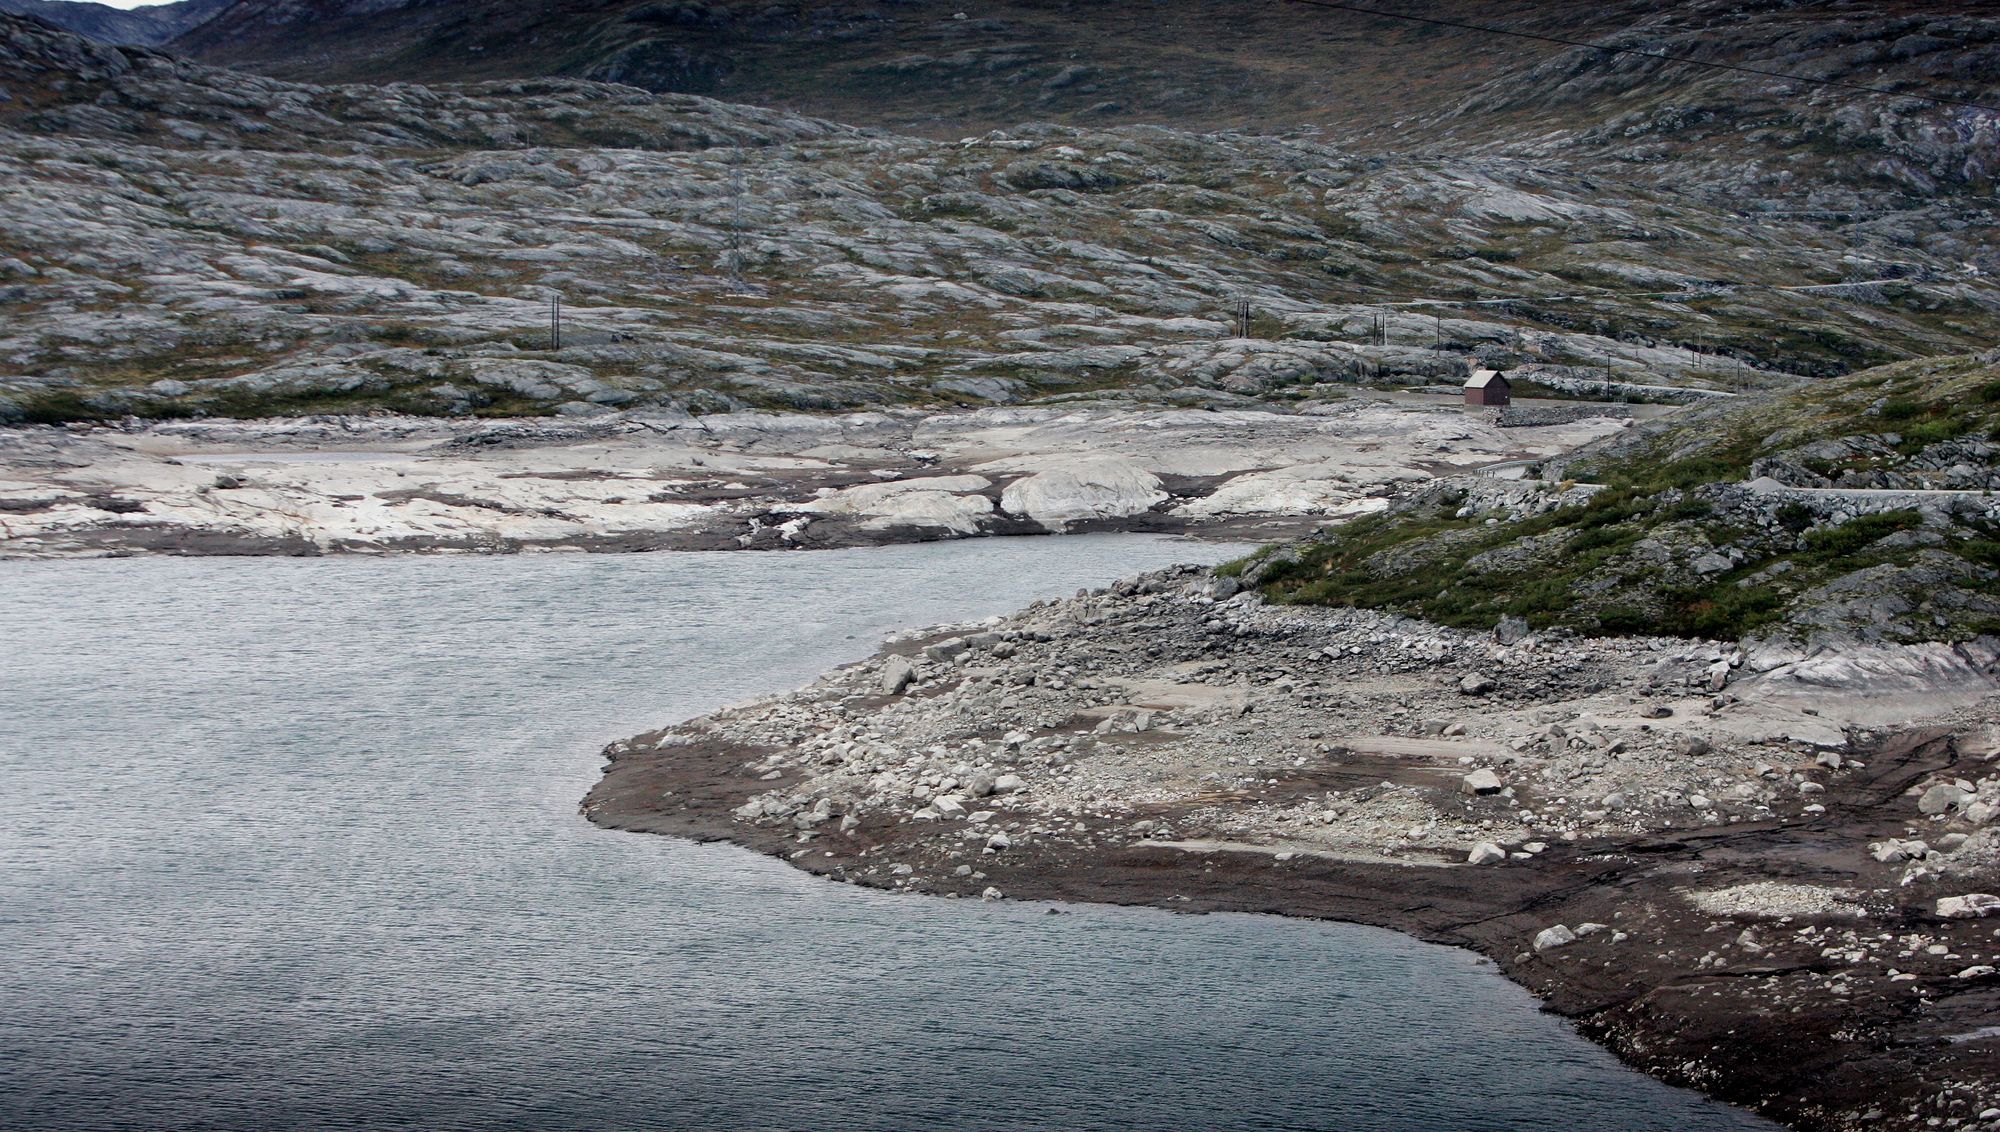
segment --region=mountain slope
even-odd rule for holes
[[[1676,109],[1675,127],[1826,128],[1831,115],[1878,113],[1867,98],[1820,98],[1805,86],[1509,37],[1270,0],[1164,0],[1127,4],[1017,0],[836,0],[778,3],[683,0],[453,0],[243,0],[175,44],[175,50],[206,60],[304,81],[454,81],[561,75],[703,94],[938,137],[1041,120],[1093,125],[1151,122],[1186,128],[1375,130],[1379,148],[1515,139],[1517,131],[1590,130],[1622,116]],[[1508,0],[1378,0],[1389,11],[1990,103],[2000,83],[2000,35],[1990,6],[1969,0],[1836,2],[1709,0],[1670,5],[1621,0],[1524,5]]]
[[[571,0],[561,3],[400,0],[245,0],[174,47],[196,58],[309,81],[455,81],[553,74],[627,83],[655,90],[692,92],[932,135],[950,135],[1041,119],[1104,125],[1143,121],[1199,128],[1271,128],[1334,116],[1375,117],[1388,100],[1422,99],[1428,90],[1473,82],[1543,53],[1516,40],[1472,45],[1466,36],[1388,21],[1345,17],[1288,4],[1206,0],[1156,0],[1132,4],[999,0],[970,6],[957,0],[829,0],[783,3],[715,3],[672,0]],[[1513,18],[1541,31],[1576,25],[1579,9],[1520,17],[1517,4],[1488,0],[1450,0],[1454,13]],[[1585,22],[1608,31],[1619,21],[1592,12]],[[1611,8],[1631,14],[1645,7],[1627,0]],[[1362,102],[1349,97],[1363,85],[1375,96]]]
[[[118,9],[108,5],[77,0],[0,0],[0,13],[32,16],[99,42],[116,45],[153,46],[163,44],[195,28],[233,4],[234,0],[181,0],[130,9]]]
[[[426,412],[586,412],[613,405],[844,407],[1117,396],[1178,403],[1319,399],[1358,379],[1405,385],[1456,380],[1471,360],[1566,382],[1753,388],[1990,343],[2000,292],[1976,266],[1994,259],[1986,206],[1963,192],[1909,203],[1859,177],[1839,191],[1895,211],[1846,223],[1775,213],[1746,224],[1739,167],[1703,159],[1607,160],[1573,138],[1540,155],[1363,155],[1310,137],[1042,126],[947,144],[686,96],[559,80],[438,87],[305,86],[87,42],[14,17],[0,17],[0,53],[10,94],[0,111],[0,398],[29,418],[386,409]],[[1256,314],[1248,337],[1232,331],[1227,314],[1244,298]],[[551,341],[548,308],[560,296],[567,333]],[[1388,306],[1423,295],[1436,306]]]

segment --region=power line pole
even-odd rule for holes
[[[550,305],[550,321],[549,325],[551,350],[561,350],[561,296],[557,294],[551,296]]]
[[[730,277],[733,283],[741,284],[742,236],[742,223],[745,188],[742,147],[738,144],[732,148],[731,175],[731,202],[728,266]]]

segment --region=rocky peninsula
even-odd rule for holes
[[[1885,646],[1833,655],[1652,638],[1602,639],[1462,632],[1375,611],[1273,606],[1229,578],[1185,567],[996,618],[912,635],[803,689],[617,743],[583,813],[610,828],[738,843],[839,882],[951,898],[1079,900],[1323,917],[1381,925],[1477,951],[1635,1066],[1807,1129],[1985,1127],[2000,1119],[2000,1067],[1990,1053],[2000,968],[2000,840],[1990,823],[2000,808],[2000,669],[1992,646]]]

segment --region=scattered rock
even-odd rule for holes
[[[1532,945],[1535,953],[1541,953],[1565,946],[1575,941],[1578,937],[1571,929],[1564,925],[1558,924],[1544,929],[1535,936]]]
[[[1932,816],[1942,815],[1960,807],[1972,797],[1971,793],[1954,784],[1940,783],[1925,790],[1919,799],[1918,808],[1921,813]]]
[[[1936,914],[1942,918],[1956,919],[1983,918],[2000,912],[2000,896],[1980,893],[1973,893],[1960,896],[1939,898],[1936,907]]]
[[[882,694],[890,696],[901,695],[915,681],[916,675],[914,666],[907,660],[901,657],[891,657],[883,666],[880,685]]]

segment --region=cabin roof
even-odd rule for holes
[[[1478,370],[1465,382],[1464,389],[1484,389],[1497,380],[1504,385],[1512,384],[1498,371],[1490,370]]]

